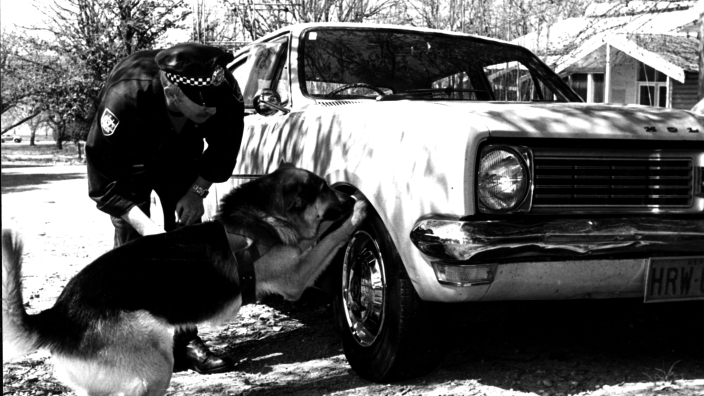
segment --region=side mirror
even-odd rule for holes
[[[258,91],[253,98],[253,105],[256,112],[261,115],[268,116],[275,114],[278,111],[282,111],[285,115],[291,111],[283,106],[282,107],[280,95],[272,89],[265,88]]]

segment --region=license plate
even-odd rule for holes
[[[648,263],[646,277],[644,302],[660,302],[694,300],[704,300],[704,257],[674,257],[672,258],[651,258]]]

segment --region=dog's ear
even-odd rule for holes
[[[286,183],[283,187],[283,205],[286,211],[290,210],[303,209],[304,206],[302,194],[302,185],[299,183]]]
[[[293,200],[286,205],[286,209],[289,210],[299,210],[304,208],[303,200],[302,200],[300,196],[296,196]]]

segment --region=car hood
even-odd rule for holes
[[[573,103],[531,103],[422,101],[404,100],[371,104],[364,113],[373,119],[377,113],[386,120],[392,119],[408,121],[417,117],[432,117],[440,124],[444,122],[456,125],[463,122],[468,123],[473,130],[489,132],[493,136],[520,137],[638,139],[643,140],[704,140],[704,117],[688,111],[658,108],[636,105],[616,105]],[[468,121],[466,115],[472,115]]]
[[[589,138],[597,137],[627,139],[704,140],[704,118],[687,111],[632,105],[613,105],[574,103],[552,103],[548,104],[491,102],[487,103],[454,103],[444,102],[437,105],[455,107],[483,118],[487,129],[493,136],[514,136],[518,134],[527,136]]]

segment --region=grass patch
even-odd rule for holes
[[[679,360],[674,362],[666,372],[666,370],[657,368],[655,369],[657,373],[651,376],[646,373],[643,373],[653,382],[662,382],[672,384],[677,380],[681,379],[680,377],[674,370],[675,365],[680,362]]]
[[[29,165],[35,164],[42,165],[59,164],[63,165],[80,164],[84,164],[85,160],[84,147],[86,142],[81,142],[81,148],[82,158],[79,159],[77,146],[73,143],[64,143],[62,151],[57,149],[55,142],[49,141],[42,141],[31,147],[28,142],[24,141],[20,143],[8,142],[2,143],[1,148],[1,158],[2,164]]]

